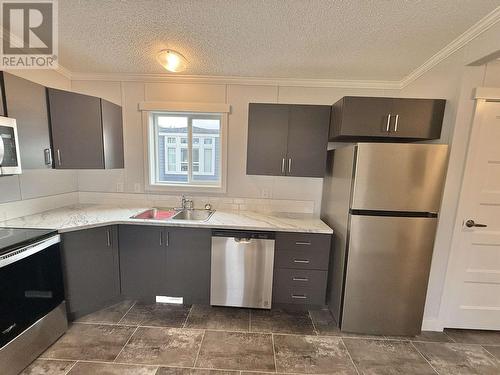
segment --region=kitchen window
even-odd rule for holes
[[[172,112],[151,112],[150,117],[149,152],[150,186],[154,187],[169,186],[209,188],[222,188],[223,175],[222,171],[223,161],[223,127],[224,113]]]

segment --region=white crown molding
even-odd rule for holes
[[[500,6],[492,11],[413,71],[399,81],[377,80],[352,80],[318,79],[272,78],[255,77],[186,75],[141,73],[85,73],[73,72],[60,65],[58,71],[68,79],[75,80],[120,81],[139,81],[144,82],[163,81],[183,83],[218,84],[259,85],[286,86],[313,87],[323,87],[371,89],[399,90],[407,86],[455,52],[476,38],[495,24],[500,21]]]
[[[438,52],[435,54],[420,66],[405,77],[399,82],[402,89],[417,79],[438,64],[476,38],[495,24],[500,20],[500,6],[499,6],[480,20]]]
[[[380,89],[400,89],[400,81],[366,80],[345,80],[313,79],[279,78],[247,77],[232,76],[184,75],[143,73],[79,73],[71,72],[71,80],[122,81],[132,81],[151,82],[166,81],[176,83],[223,84],[254,85],[293,86],[355,88]]]
[[[54,70],[57,72],[62,75],[66,78],[70,80],[72,80],[73,75],[71,71],[60,64],[58,62],[58,67]]]

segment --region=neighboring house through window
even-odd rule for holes
[[[203,185],[221,187],[222,158],[221,145],[222,114],[214,113],[168,112],[154,112],[152,116],[152,125],[154,146],[154,153],[149,157],[155,166],[151,181],[152,185],[171,185],[175,184],[196,186]]]

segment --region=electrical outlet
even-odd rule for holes
[[[135,183],[134,186],[134,192],[139,193],[141,192],[141,184],[139,183]]]
[[[124,192],[124,186],[123,182],[118,182],[116,185],[116,191],[119,192]]]
[[[270,193],[269,189],[265,188],[261,190],[261,198],[270,198]]]

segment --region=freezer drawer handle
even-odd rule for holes
[[[309,280],[308,278],[302,277],[293,277],[292,280],[295,281],[308,282]]]
[[[296,241],[295,244],[297,245],[301,245],[310,246],[311,244],[311,242],[307,241]]]
[[[292,294],[291,297],[293,299],[307,299],[307,296],[305,295],[298,295]]]
[[[309,264],[310,262],[309,260],[301,259],[294,259],[294,263],[296,263]]]

